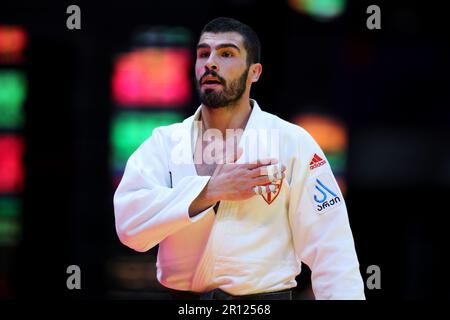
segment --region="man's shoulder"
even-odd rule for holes
[[[170,149],[170,142],[174,140],[179,139],[183,137],[189,136],[189,123],[193,121],[193,116],[190,116],[182,121],[166,125],[155,127],[152,132],[142,143],[136,151],[139,153],[149,149],[153,150],[155,145],[169,147]]]
[[[307,138],[311,135],[302,127],[298,125],[283,119],[278,116],[273,114],[266,111],[262,111],[263,115],[268,126],[270,128],[279,130],[281,134],[289,136],[293,138],[302,139]]]
[[[193,121],[194,116],[191,116],[187,118],[180,122],[173,123],[168,125],[159,126],[154,129],[152,135],[156,135],[154,134],[160,135],[164,137],[168,137],[172,136],[175,132],[180,131],[184,131],[189,130],[190,126],[190,125]]]

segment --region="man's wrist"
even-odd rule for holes
[[[191,218],[199,214],[208,208],[214,206],[219,200],[220,202],[220,197],[219,193],[215,191],[213,182],[211,185],[211,178],[204,188],[194,201],[191,204],[189,208],[189,215]]]
[[[215,183],[212,177],[211,178],[208,182],[205,188],[205,200],[212,204],[213,205],[220,201],[221,199],[221,195],[217,190],[215,187]]]

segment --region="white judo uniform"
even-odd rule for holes
[[[301,260],[311,268],[312,286],[316,299],[364,299],[364,288],[344,200],[324,154],[312,137],[302,128],[261,110],[256,101],[251,100],[253,107],[240,143],[243,148],[243,154],[236,163],[252,162],[259,158],[275,157],[287,167],[286,175],[275,192],[263,195],[256,195],[245,201],[221,201],[216,214],[212,206],[191,219],[188,213],[189,206],[209,181],[210,176],[198,176],[193,159],[198,128],[196,120],[200,117],[200,106],[194,115],[177,124],[156,128],[151,136],[129,157],[123,177],[114,196],[116,229],[121,242],[135,250],[143,252],[159,244],[157,263],[157,278],[164,286],[175,289],[203,292],[217,288],[234,295],[244,295],[283,290],[297,286],[295,278],[301,271]],[[256,136],[250,132],[272,129],[278,135],[277,139],[270,139],[264,134]],[[253,145],[258,145],[258,154],[248,151]]]

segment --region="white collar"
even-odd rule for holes
[[[261,125],[261,117],[262,111],[255,99],[249,99],[252,106],[252,110],[249,118],[245,127],[243,135],[241,138],[240,146],[244,142],[248,131],[247,129],[254,129],[258,128],[258,124]],[[199,120],[200,119],[202,104],[197,109],[192,118],[192,122],[189,124],[191,127],[191,149],[193,155],[196,145],[201,123]]]
[[[262,111],[255,99],[249,99],[252,107],[252,111],[246,127],[247,129],[248,124],[253,116],[254,119],[256,113],[257,114],[260,113]],[[193,121],[198,121],[200,118],[202,106],[201,104],[197,109],[194,114]]]

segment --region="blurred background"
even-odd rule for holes
[[[0,298],[32,297],[155,299],[168,299],[167,291],[155,280],[156,247],[147,253],[137,253],[120,244],[115,232],[112,198],[128,157],[151,133],[154,127],[179,121],[192,114],[199,104],[194,85],[195,45],[203,25],[217,16],[230,16],[250,25],[259,35],[262,45],[263,75],[252,90],[252,95],[263,109],[304,127],[314,136],[326,153],[345,195],[364,280],[368,279],[367,267],[375,264],[381,268],[381,290],[365,290],[371,300],[449,298],[446,260],[445,218],[449,211],[446,201],[450,190],[450,138],[449,35],[445,27],[446,11],[434,2],[416,1],[294,0],[262,1],[251,0],[183,1],[128,0],[97,4],[86,1],[3,1],[0,10]],[[368,30],[366,8],[372,4],[381,7],[381,30]],[[309,271],[305,270],[298,278],[297,299],[312,299]],[[67,290],[68,265],[78,265],[81,269],[81,290]],[[65,12],[72,3],[81,9],[81,29],[69,30],[65,23],[71,14]]]

